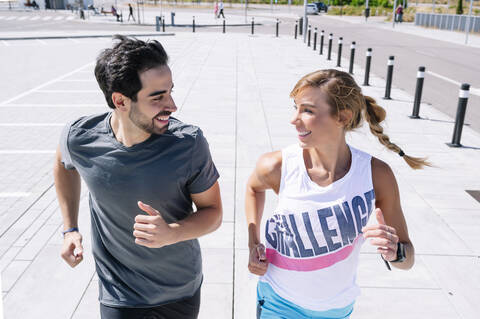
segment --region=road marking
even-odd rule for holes
[[[18,20],[18,21],[22,21],[27,19],[29,17],[27,16],[22,16],[24,17],[20,17]]]
[[[12,198],[23,197],[27,197],[31,195],[31,193],[25,192],[1,192],[0,194],[0,198]]]
[[[4,101],[0,103],[0,107],[5,106],[5,105],[24,97],[30,94],[56,82],[63,79],[68,77],[82,70],[87,67],[91,66],[95,62],[90,62],[76,69],[61,76],[46,82],[34,88],[24,92],[6,101]]]
[[[24,127],[36,127],[51,126],[55,126],[60,127],[65,126],[65,123],[0,123],[0,127],[15,127],[19,126]]]
[[[84,79],[63,79],[65,80],[60,80],[57,82],[88,82],[97,83],[96,80]]]
[[[2,20],[6,18],[6,16],[0,16],[0,20]]]
[[[462,83],[441,75],[431,71],[426,71],[426,73],[451,83],[457,85],[459,88],[459,90]],[[470,94],[480,96],[480,89],[470,87]]]
[[[13,20],[17,18],[17,16],[9,16],[11,17],[7,17],[6,20],[7,21]]]
[[[41,18],[40,16],[35,16],[33,17],[29,20],[33,21],[37,20]]]
[[[34,107],[42,108],[40,107],[47,108],[72,108],[76,107],[83,108],[89,108],[100,107],[104,108],[107,104],[9,104],[5,105],[1,104],[0,107],[1,108],[13,107],[16,108],[36,108]]]
[[[43,21],[47,21],[53,18],[51,17],[53,16],[47,16],[42,18]]]
[[[54,154],[57,152],[54,150],[0,150],[0,155],[16,155],[35,154]]]
[[[57,17],[53,20],[58,21],[64,19],[64,17],[58,16],[60,17]]]
[[[75,18],[71,16],[69,17],[67,17],[66,20],[72,20]]]
[[[35,92],[44,93],[98,93],[102,91],[98,90],[38,90]]]

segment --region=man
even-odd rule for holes
[[[224,11],[224,4],[222,0],[219,3],[219,10],[218,19],[221,15],[225,20]]]
[[[55,185],[64,223],[64,241],[61,256],[73,268],[83,260],[82,238],[77,224],[81,177],[88,185],[92,230],[92,248],[99,280],[100,310],[102,318],[197,318],[200,301],[200,288],[202,281],[201,254],[197,238],[218,229],[222,219],[222,207],[218,182],[219,175],[212,161],[207,142],[199,128],[185,124],[170,115],[177,110],[172,94],[173,83],[167,55],[160,43],[156,41],[146,42],[122,36],[114,36],[119,42],[110,49],[104,50],[97,59],[95,76],[112,112],[81,118],[66,126],[61,137],[54,168]],[[192,201],[197,208],[193,213]]]
[[[128,22],[130,20],[130,16],[132,18],[135,23],[135,19],[133,13],[133,8],[130,3],[128,4],[129,10]]]

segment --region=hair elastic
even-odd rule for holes
[[[399,154],[398,152],[399,156],[403,157],[405,154],[403,151],[404,150],[400,150]]]

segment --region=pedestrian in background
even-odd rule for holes
[[[225,20],[224,11],[224,5],[223,1],[220,1],[219,4],[219,12],[218,17],[220,17],[220,14]]]
[[[130,19],[131,16],[132,18],[135,23],[135,19],[133,13],[133,8],[130,3],[128,4],[129,10],[128,22]]]
[[[214,16],[216,20],[218,17],[218,2],[216,1],[214,5]]]
[[[403,7],[400,3],[396,10],[396,22],[398,22],[402,23],[403,21]]]

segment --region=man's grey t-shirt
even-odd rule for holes
[[[209,189],[217,180],[219,175],[211,158],[207,141],[198,127],[185,124],[174,118],[170,118],[167,131],[160,135],[153,135],[143,142],[128,148],[117,141],[110,125],[111,112],[104,114],[84,117],[66,126],[61,136],[60,147],[63,165],[68,169],[76,169],[88,186],[92,228],[92,247],[99,279],[100,302],[106,305],[125,307],[150,307],[192,296],[201,285],[202,280],[201,251],[197,240],[190,240],[159,248],[149,248],[135,244],[133,233],[134,217],[139,214],[146,214],[138,208],[137,202],[142,201],[158,210],[168,224],[185,218],[193,213],[191,194],[200,193]]]

